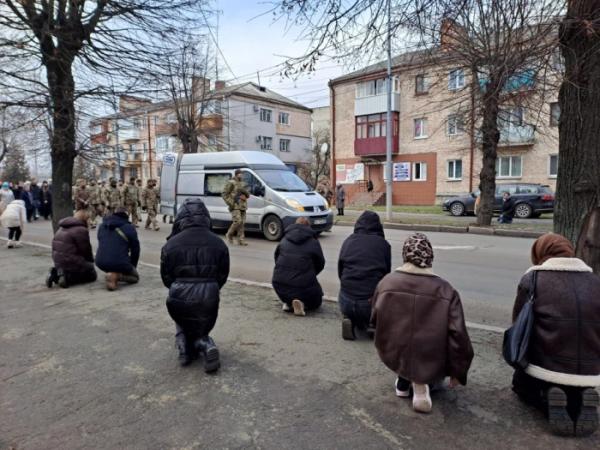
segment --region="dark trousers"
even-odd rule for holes
[[[337,208],[338,210],[338,215],[339,215],[343,216],[344,214],[344,209],[343,207],[341,208]]]
[[[317,286],[304,289],[282,285],[278,283],[274,282],[272,284],[276,293],[282,302],[291,307],[293,299],[297,299],[303,302],[306,311],[318,309],[322,303],[323,292],[320,286]]]
[[[354,300],[347,296],[344,292],[340,291],[338,299],[340,310],[344,316],[349,318],[356,327],[363,330],[367,328],[370,322],[371,312],[371,308],[368,299],[362,300]]]
[[[68,287],[73,285],[89,283],[97,281],[97,274],[92,264],[91,267],[86,268],[86,270],[78,271],[79,272],[62,271],[66,279]],[[59,267],[59,273],[61,270]]]
[[[515,370],[513,377],[513,390],[519,397],[523,401],[537,408],[547,415],[548,404],[547,397],[548,390],[552,387],[557,387],[563,390],[567,396],[567,411],[572,419],[576,420],[581,409],[582,401],[582,392],[587,388],[553,384],[530,376],[522,370]]]
[[[22,233],[21,227],[10,227],[9,230],[9,240],[12,240],[19,241]]]

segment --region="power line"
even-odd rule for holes
[[[212,39],[217,49],[230,73],[232,74],[233,78],[237,80],[237,78],[226,58],[219,45],[218,40],[213,32],[211,25],[209,23],[205,13],[203,9],[201,9],[201,13],[205,21],[205,23],[208,29]]]

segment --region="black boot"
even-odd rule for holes
[[[56,267],[52,267],[49,272],[46,278],[46,286],[51,289],[54,283],[58,283],[58,275]]]
[[[344,316],[342,320],[342,336],[344,340],[356,340],[354,326],[350,318]]]
[[[206,336],[199,339],[195,342],[195,346],[198,351],[204,355],[204,368],[206,373],[211,373],[217,371],[220,367],[219,351],[215,344],[214,340],[210,336]]]
[[[68,283],[66,275],[61,269],[57,269],[57,279],[56,283],[62,288],[68,288]]]
[[[185,336],[184,336],[183,332],[178,332],[176,335],[176,346],[179,352],[178,359],[179,362],[182,367],[188,366],[193,360],[191,353],[189,351]]]

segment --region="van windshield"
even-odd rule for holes
[[[297,175],[290,171],[286,170],[256,170],[257,173],[269,187],[277,191],[286,192],[307,192],[311,190],[308,187]]]

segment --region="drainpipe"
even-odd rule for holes
[[[471,78],[472,76],[471,85],[470,100],[471,104],[470,121],[470,150],[469,173],[469,192],[473,192],[474,160],[475,148],[476,144],[475,139],[475,99],[476,77],[475,72],[472,68]]]
[[[330,114],[331,118],[331,123],[330,127],[331,133],[330,140],[331,138],[331,164],[330,177],[332,181],[332,189],[334,190],[337,185],[336,174],[336,155],[335,132],[336,128],[335,123],[336,117],[335,92],[333,84],[329,81],[330,93],[330,98],[331,110]]]

